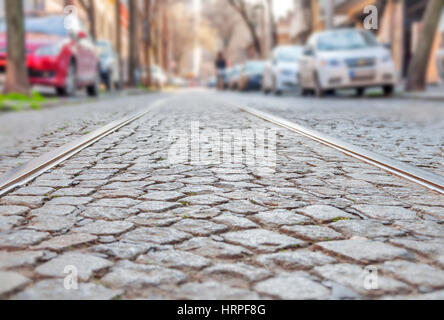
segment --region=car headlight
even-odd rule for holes
[[[49,56],[53,57],[59,55],[63,47],[64,43],[60,43],[58,44],[46,46],[43,46],[39,48],[35,51],[34,55],[39,56]]]

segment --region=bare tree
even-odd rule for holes
[[[152,83],[151,72],[152,59],[151,58],[151,39],[152,39],[151,35],[152,19],[153,19],[152,12],[153,7],[152,2],[151,0],[145,0],[145,19],[144,23],[145,28],[144,33],[145,39],[144,37],[145,49],[144,47],[147,72],[147,86],[150,87]]]
[[[277,24],[274,13],[274,1],[272,0],[267,0],[270,25],[271,38],[271,42],[273,49],[278,43],[278,35]]]
[[[222,43],[223,50],[226,51],[229,47],[235,33],[236,28],[239,22],[239,18],[238,16],[231,6],[227,7],[225,3],[220,1],[216,1],[211,3],[205,7],[204,14],[209,22],[217,31]]]
[[[247,0],[228,0],[228,3],[239,13],[247,27],[249,31],[252,38],[253,44],[256,52],[258,56],[262,56],[262,47],[260,37],[257,30],[257,24],[256,20],[254,16],[253,7],[249,5]]]
[[[129,84],[133,86],[137,85],[136,73],[139,67],[139,62],[138,39],[138,34],[137,30],[138,26],[138,2],[134,1],[128,1],[129,9],[129,53]]]
[[[115,16],[116,22],[115,20],[116,26],[116,50],[118,55],[119,73],[119,85],[123,85],[123,73],[122,52],[122,38],[121,17],[121,4],[120,0],[116,0],[115,3]]]
[[[89,27],[89,31],[92,38],[95,42],[97,39],[96,19],[95,6],[95,0],[80,0],[80,4],[85,8],[88,15]]]
[[[4,88],[4,93],[10,93],[12,92],[24,94],[29,94],[30,88],[27,68],[26,63],[25,32],[24,23],[23,0],[5,0],[5,8],[7,28],[7,63],[6,80]]]
[[[442,9],[444,6],[444,0],[429,0],[423,17],[421,33],[413,58],[409,66],[406,87],[406,91],[424,91],[426,83],[426,74],[431,51],[435,37],[441,15]]]

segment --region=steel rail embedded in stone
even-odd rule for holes
[[[300,134],[344,153],[348,155],[370,164],[396,175],[409,180],[430,189],[438,192],[444,195],[444,177],[429,172],[408,164],[400,162],[346,142],[309,128],[307,128],[276,116],[245,106],[238,106],[241,110],[264,120],[285,128],[289,130]]]
[[[61,163],[101,139],[143,116],[153,108],[162,103],[165,99],[161,99],[142,111],[133,114],[112,122],[103,127],[92,132],[74,141],[62,146],[31,160],[24,164],[7,172],[0,176],[0,196],[1,196],[16,188],[29,182],[45,172]]]

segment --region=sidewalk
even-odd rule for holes
[[[443,101],[444,101],[444,84],[439,84],[437,85],[429,85],[426,90],[427,91],[421,92],[404,92],[403,86],[398,88],[396,96],[402,98],[420,100]]]

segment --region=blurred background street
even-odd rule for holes
[[[444,0],[0,0],[0,299],[422,299],[444,299]],[[62,284],[66,264],[80,268],[78,291],[68,291]],[[265,144],[274,158],[271,175],[256,158]],[[379,288],[367,288],[363,279],[368,268],[379,271]],[[240,152],[241,163],[226,162],[224,151],[216,149],[222,142],[229,144],[228,159]],[[173,162],[177,145],[191,151],[182,163]],[[211,154],[215,164],[202,161]],[[194,160],[193,149],[202,152]],[[190,137],[197,128],[197,141]],[[233,137],[224,134],[232,129]],[[205,133],[216,133],[205,139]]]

